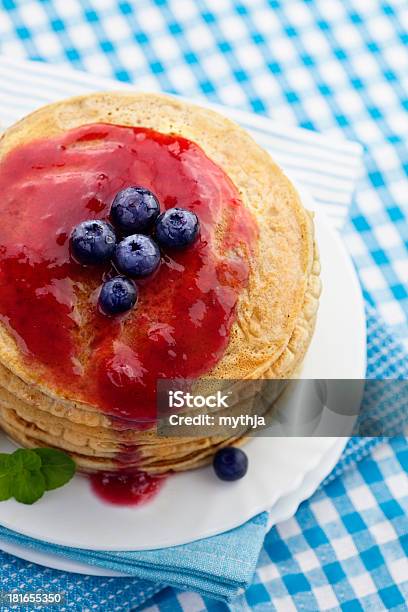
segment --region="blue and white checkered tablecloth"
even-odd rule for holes
[[[253,583],[241,598],[228,606],[193,594],[166,589],[153,597],[153,603],[143,608],[143,612],[221,612],[229,609],[235,612],[286,612],[307,611],[380,612],[384,610],[405,611],[408,599],[408,543],[406,514],[408,510],[407,481],[403,471],[408,469],[408,455],[405,441],[396,439],[389,444],[383,444],[376,448],[370,458],[358,463],[356,467],[319,490],[311,499],[301,505],[295,517],[281,523],[267,534]]]
[[[174,92],[268,115],[284,125],[296,125],[361,142],[363,146],[366,174],[359,183],[345,236],[363,285],[367,301],[376,307],[396,336],[408,347],[408,226],[407,222],[408,124],[408,0],[147,0],[0,0],[0,53],[13,59],[39,59],[138,84],[139,88]],[[405,441],[396,440],[378,447],[370,457],[323,489],[301,507],[295,518],[279,525],[268,535],[253,584],[239,603],[233,605],[235,610],[340,610],[347,612],[388,609],[405,610],[408,597],[407,448]],[[196,595],[167,589],[156,596],[149,609],[153,612],[223,610],[227,607]],[[343,185],[336,185],[341,201]]]

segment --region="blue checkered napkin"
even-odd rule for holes
[[[375,435],[376,431],[387,437],[399,436],[408,432],[408,386],[407,382],[408,376],[408,362],[406,353],[398,342],[388,333],[383,324],[378,321],[372,308],[368,307],[367,311],[368,319],[367,325],[371,330],[371,346],[368,351],[367,359],[368,363],[367,376],[372,379],[367,382],[365,389],[364,403],[356,425],[356,431],[363,435]]]
[[[81,550],[52,545],[29,538],[0,527],[0,538],[6,541],[100,567],[121,571],[139,579],[114,579],[82,578],[71,580],[77,596],[85,598],[84,588],[89,594],[89,582],[97,584],[103,582],[112,601],[121,600],[124,592],[135,601],[141,601],[144,593],[151,593],[154,586],[149,581],[168,584],[184,589],[191,589],[203,596],[209,596],[224,600],[232,600],[250,584],[266,532],[267,514],[262,513],[239,528],[215,537],[182,546],[153,551],[108,553]],[[408,362],[399,346],[390,337],[369,309],[368,326],[368,353],[369,357],[368,376],[395,376],[397,363],[399,375],[408,378]],[[56,590],[67,588],[67,578],[57,571],[30,566],[3,553],[3,560],[8,560],[0,572],[0,577],[8,580],[10,586],[16,587],[22,580],[22,576],[29,580],[33,588],[45,588],[44,584],[52,580]],[[348,468],[364,457],[378,443],[379,439],[353,439],[349,443],[340,461],[333,472],[326,480],[326,484],[332,483],[340,475],[348,472]],[[373,357],[385,341],[389,349],[386,360],[374,361]],[[9,563],[16,564],[20,571],[11,580]],[[320,533],[321,529],[316,521],[309,521],[308,528]],[[284,577],[286,571],[284,564],[281,569]]]
[[[372,381],[389,379],[402,380],[408,380],[408,356],[401,344],[392,336],[376,312],[370,305],[366,305],[367,331],[367,368],[366,377]],[[353,465],[365,457],[382,439],[378,438],[358,438],[351,439],[345,449],[339,462],[324,482],[327,483],[334,479],[342,473],[348,465]],[[395,419],[399,418],[395,425],[399,433],[402,429],[401,424],[406,418],[406,405],[402,407],[398,404],[397,416],[392,413]],[[365,405],[371,406],[370,383],[367,387],[363,403],[363,413]],[[386,405],[382,407],[385,413],[390,414],[390,407]]]
[[[0,526],[0,539],[42,552],[56,554],[69,559],[120,572],[139,578],[140,582],[132,581],[132,590],[136,596],[153,585],[145,584],[147,580],[195,590],[201,594],[228,600],[247,587],[252,578],[265,535],[268,517],[267,513],[262,513],[235,530],[207,539],[181,546],[149,551],[133,552],[102,552],[81,550],[52,545],[20,535]],[[116,593],[126,586],[126,579],[116,579],[111,582],[110,593]]]

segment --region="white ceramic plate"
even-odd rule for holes
[[[216,479],[210,467],[170,477],[157,497],[145,506],[133,508],[119,507],[104,504],[92,494],[87,479],[77,475],[67,487],[49,493],[34,506],[25,506],[12,500],[0,504],[0,524],[25,535],[57,544],[88,549],[109,550],[141,550],[177,545],[217,534],[236,527],[261,511],[270,509],[280,499],[296,491],[307,476],[324,463],[324,457],[339,441],[335,438],[256,438],[245,447],[249,457],[249,472],[241,481],[226,484]],[[322,261],[322,279],[324,287],[315,334],[306,359],[303,373],[306,378],[363,378],[365,374],[365,319],[361,291],[350,259],[337,233],[321,215],[316,220],[317,237]],[[13,447],[4,436],[0,440],[0,451],[8,450]],[[312,205],[307,196],[302,195],[306,207]],[[298,495],[298,503],[304,498]]]
[[[349,438],[339,438],[333,446],[324,456],[315,469],[306,475],[301,485],[291,492],[281,497],[271,509],[268,524],[268,528],[293,516],[302,501],[310,497],[322,481],[330,472],[336,464]],[[0,541],[0,547],[6,552],[31,562],[67,572],[113,577],[123,577],[127,575],[110,570],[78,562],[53,554],[49,554]]]

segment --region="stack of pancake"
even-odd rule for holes
[[[315,244],[312,217],[303,207],[293,186],[267,153],[260,148],[245,131],[217,113],[164,96],[148,94],[101,93],[71,99],[40,109],[5,132],[0,140],[0,168],[3,159],[18,147],[39,138],[51,137],[80,126],[95,123],[106,123],[124,126],[143,126],[165,134],[176,133],[198,144],[210,159],[226,173],[239,192],[241,200],[257,221],[259,232],[257,241],[249,262],[250,272],[248,284],[240,295],[226,350],[216,365],[204,377],[215,379],[234,379],[290,378],[298,371],[313,334],[320,290],[320,265]],[[241,442],[246,437],[241,433],[215,437],[167,438],[158,435],[155,426],[141,429],[127,420],[107,414],[100,406],[82,401],[48,379],[44,370],[31,360],[27,360],[22,346],[11,332],[0,311],[0,425],[13,440],[26,447],[49,446],[69,452],[83,471],[134,469],[155,473],[190,469],[208,463],[218,447]]]

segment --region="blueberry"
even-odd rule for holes
[[[133,186],[119,191],[115,197],[111,209],[111,219],[114,224],[123,234],[146,233],[153,227],[154,223],[160,212],[160,205],[155,195],[150,191],[143,187]]]
[[[178,249],[186,247],[194,242],[199,232],[199,221],[195,213],[181,208],[172,208],[161,214],[156,221],[156,238],[160,246],[164,248],[171,248]]]
[[[158,247],[154,241],[150,238],[141,234],[137,234],[124,238],[117,246],[115,252],[115,262],[117,267],[122,273],[135,278],[145,277],[153,273],[157,268],[160,262],[160,252]]]
[[[228,481],[234,481],[242,478],[246,474],[248,466],[248,459],[246,454],[240,449],[233,447],[226,447],[217,451],[213,459],[213,466],[216,474],[221,480]]]
[[[121,276],[117,276],[105,282],[102,286],[99,298],[99,305],[103,312],[108,315],[122,313],[132,309],[137,300],[138,292],[136,285],[130,280]]]
[[[100,220],[89,220],[81,223],[74,228],[70,237],[70,246],[73,257],[81,264],[89,265],[102,263],[110,259],[114,252],[116,244],[116,238],[114,230],[110,224]]]

